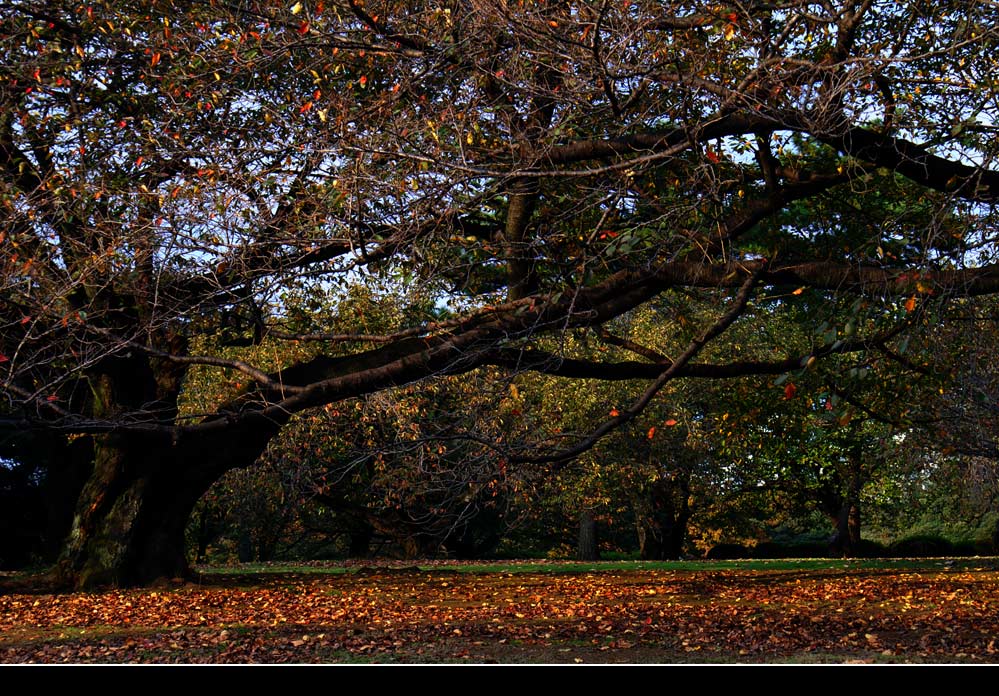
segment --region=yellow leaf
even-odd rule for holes
[[[734,24],[730,23],[726,25],[724,32],[724,36],[725,40],[732,40],[736,32],[736,28]]]

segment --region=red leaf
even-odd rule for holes
[[[797,387],[792,383],[788,383],[785,387],[784,392],[784,396],[786,400],[790,400],[794,397],[797,391]]]
[[[9,358],[5,355],[1,353],[0,354],[0,363],[1,363],[9,361]]]
[[[654,438],[656,430],[656,426],[652,426],[648,431],[647,436],[650,440]]]
[[[674,419],[670,418],[664,422],[664,425],[671,427],[676,425],[678,421]]]

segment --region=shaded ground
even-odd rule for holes
[[[0,594],[0,663],[453,663],[666,663],[861,662],[999,663],[999,571],[992,567],[946,568],[940,563],[922,570],[653,570],[562,573],[514,572],[494,573],[460,572],[450,568],[364,568],[341,574],[293,573],[206,575],[200,584],[170,584],[154,589],[65,594]]]

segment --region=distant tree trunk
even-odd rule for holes
[[[860,551],[861,533],[861,512],[859,500],[853,500],[849,509],[847,527],[848,535],[854,555]]]
[[[369,545],[374,535],[378,534],[397,546],[399,554],[406,560],[421,558],[436,552],[436,542],[430,536],[423,534],[420,526],[407,519],[398,511],[392,510],[379,512],[370,509],[364,505],[350,500],[338,491],[316,492],[313,500],[346,517],[348,530],[352,550],[356,539],[358,555],[367,555]]]
[[[599,544],[597,523],[590,510],[585,510],[580,513],[579,526],[578,549],[578,559],[586,561],[595,561],[600,560]]]
[[[255,550],[252,536],[249,530],[244,527],[240,529],[238,536],[237,547],[237,558],[240,563],[248,563],[255,560]]]
[[[197,518],[195,564],[201,564],[206,562],[208,546],[214,537],[216,533],[215,525],[213,520],[214,512],[207,504],[201,507]]]
[[[835,531],[830,541],[830,550],[833,554],[851,557],[858,553],[861,539],[861,523],[860,494],[863,483],[862,468],[862,453],[858,447],[850,452],[850,464],[849,477],[845,494],[842,498],[838,509],[830,516],[835,525]]]
[[[412,560],[417,559],[422,555],[420,552],[420,547],[417,538],[410,536],[396,538],[401,550],[401,557],[405,560]]]
[[[830,550],[833,554],[848,557],[854,556],[858,551],[860,539],[860,513],[859,506],[849,500],[845,500],[834,520],[836,527],[830,542]]]
[[[443,545],[450,555],[459,560],[471,560],[483,557],[496,548],[502,538],[501,533],[488,531],[478,535],[474,534],[470,528],[466,525],[461,534],[457,534],[446,537],[443,541]]]
[[[689,504],[689,478],[681,476],[677,480],[661,479],[652,484],[647,494],[641,496],[635,501],[636,527],[639,544],[640,557],[644,560],[669,560],[681,558],[691,512]]]
[[[494,551],[502,539],[507,527],[503,514],[497,506],[487,502],[475,513],[454,526],[444,535],[441,544],[450,556],[463,560],[468,560],[486,557]]]
[[[365,522],[361,521],[351,526],[348,532],[348,556],[351,558],[367,558],[370,552],[370,547],[374,534],[374,530],[372,526]]]

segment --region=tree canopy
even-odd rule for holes
[[[0,7],[0,387],[5,430],[43,429],[93,449],[60,568],[77,584],[139,582],[184,571],[182,527],[199,496],[226,470],[252,463],[293,414],[409,383],[491,367],[506,375],[530,370],[568,378],[634,380],[630,399],[575,436],[535,430],[513,443],[484,434],[481,443],[516,464],[567,461],[640,414],[670,380],[788,374],[845,356],[889,360],[901,380],[916,367],[905,358],[907,335],[951,300],[999,292],[995,219],[998,8],[985,1],[698,2],[385,1],[48,0]],[[359,283],[399,299],[395,316],[349,321],[336,308]],[[231,390],[201,411],[185,400],[194,366],[237,378]],[[615,320],[641,308],[652,311],[666,338],[654,347],[615,332]],[[606,352],[582,350],[570,335],[604,344]],[[782,317],[806,330],[781,332]]]

